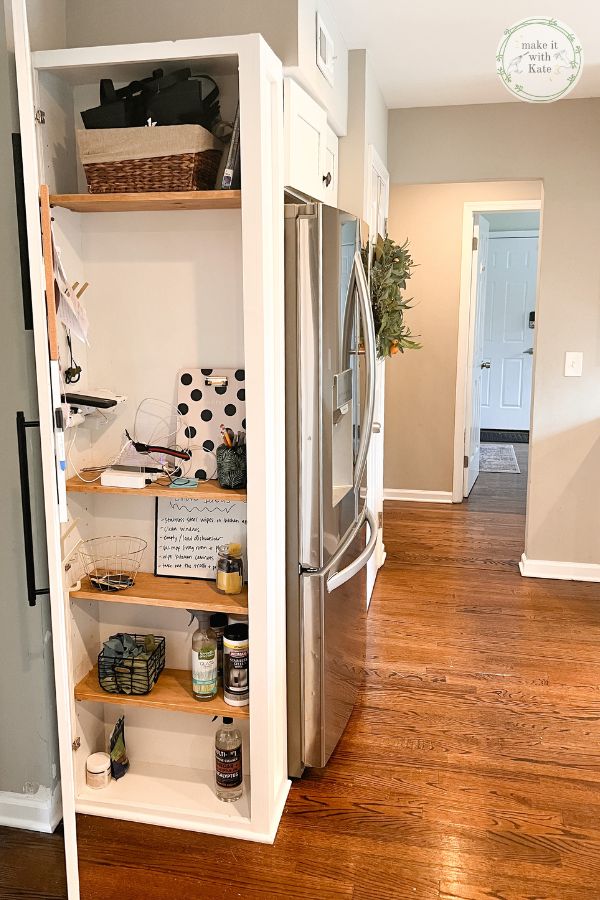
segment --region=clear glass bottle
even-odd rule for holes
[[[243,586],[243,568],[242,549],[240,544],[232,543],[227,545],[222,545],[218,547],[218,551],[216,585],[217,589],[220,593],[233,595],[241,593]]]
[[[207,701],[212,699],[216,696],[218,687],[218,661],[217,638],[209,623],[209,617],[207,613],[195,611],[191,613],[198,620],[198,627],[192,637],[192,687],[195,699],[202,701]]]
[[[215,737],[215,773],[216,795],[223,802],[235,802],[241,798],[243,791],[242,751],[242,737],[240,731],[233,723],[233,718],[224,717],[222,726],[218,728]]]

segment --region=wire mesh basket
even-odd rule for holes
[[[101,687],[105,692],[131,695],[142,695],[150,692],[164,668],[166,642],[163,636],[152,636],[152,645],[148,644],[149,635],[133,634],[129,636],[142,648],[146,651],[142,655],[131,658],[127,658],[108,656],[103,648],[98,657],[98,679]]]
[[[79,554],[83,568],[93,587],[102,592],[113,592],[129,588],[135,583],[135,579],[140,566],[143,554],[147,546],[147,542],[140,538],[128,536],[110,536],[95,538],[82,542],[79,548]]]

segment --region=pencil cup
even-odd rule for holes
[[[231,447],[222,444],[216,449],[217,471],[217,476],[220,486],[227,489],[236,489],[246,487],[247,480],[246,457],[246,445],[242,444]]]

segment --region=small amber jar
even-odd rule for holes
[[[243,585],[243,562],[241,549],[241,545],[237,544],[229,544],[218,547],[217,576],[216,583],[217,589],[220,593],[232,595],[241,593]]]

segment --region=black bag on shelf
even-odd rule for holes
[[[210,131],[219,116],[220,107],[218,99],[219,89],[213,79],[208,76],[191,77],[191,70],[186,67],[165,75],[162,69],[154,70],[151,77],[134,81],[122,88],[115,89],[112,79],[102,79],[100,83],[100,106],[86,110],[81,113],[84,126],[89,129],[102,128],[143,127],[149,120],[157,125],[198,124]],[[210,88],[203,97],[203,90],[205,81]]]
[[[166,76],[156,90],[150,88],[147,104],[147,115],[159,125],[197,124],[211,131],[220,114],[219,88],[211,77],[202,75],[195,78],[181,79],[174,83],[169,83],[170,76]],[[206,96],[202,96],[206,84],[207,88]]]
[[[87,129],[133,127],[141,127],[145,125],[147,120],[146,109],[147,98],[145,93],[149,83],[159,81],[164,75],[162,68],[153,71],[152,76],[146,79],[134,81],[122,88],[115,89],[112,79],[101,79],[100,84],[100,106],[85,110],[81,114],[84,125]]]

